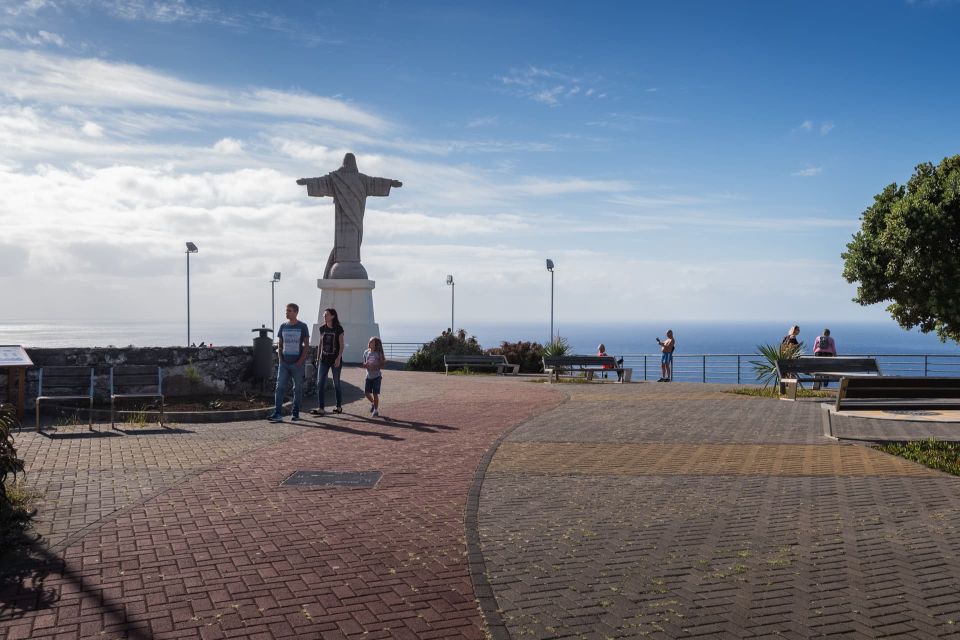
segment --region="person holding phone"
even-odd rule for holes
[[[661,351],[661,377],[657,382],[668,382],[672,380],[672,369],[673,353],[675,349],[675,341],[672,330],[667,330],[666,335],[666,340],[661,340],[658,336],[656,339]]]

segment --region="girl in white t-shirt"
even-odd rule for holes
[[[365,387],[364,391],[366,399],[371,403],[370,412],[374,417],[379,416],[379,396],[381,392],[382,375],[381,371],[385,363],[385,356],[381,339],[375,336],[368,341],[368,349],[363,353],[362,366],[366,371]]]

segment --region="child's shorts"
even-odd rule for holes
[[[381,391],[382,376],[379,376],[375,378],[369,378],[365,379],[365,387],[364,394],[372,394],[379,395]]]

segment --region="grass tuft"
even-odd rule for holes
[[[876,445],[875,449],[922,464],[927,467],[948,473],[952,475],[960,475],[960,443],[939,441],[931,438],[926,440],[903,443]]]
[[[776,385],[764,387],[741,387],[723,392],[727,393],[757,397],[779,398],[779,395]],[[833,393],[828,390],[811,390],[797,388],[797,397],[824,398],[828,398],[833,397]]]

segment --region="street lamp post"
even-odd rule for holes
[[[276,331],[275,318],[275,304],[274,287],[276,282],[280,281],[281,277],[281,272],[274,272],[272,281],[270,281],[271,285],[271,326],[275,332]]]
[[[550,342],[552,343],[554,339],[554,262],[550,259],[546,259],[546,267],[551,275],[551,299],[550,305],[551,309],[550,316]]]
[[[186,343],[188,347],[191,345],[190,316],[190,254],[197,253],[199,248],[192,242],[186,242],[187,275],[187,341]]]
[[[446,280],[447,285],[451,286],[451,325],[450,327],[451,333],[455,330],[454,319],[454,297],[455,283],[452,275],[447,275]]]

